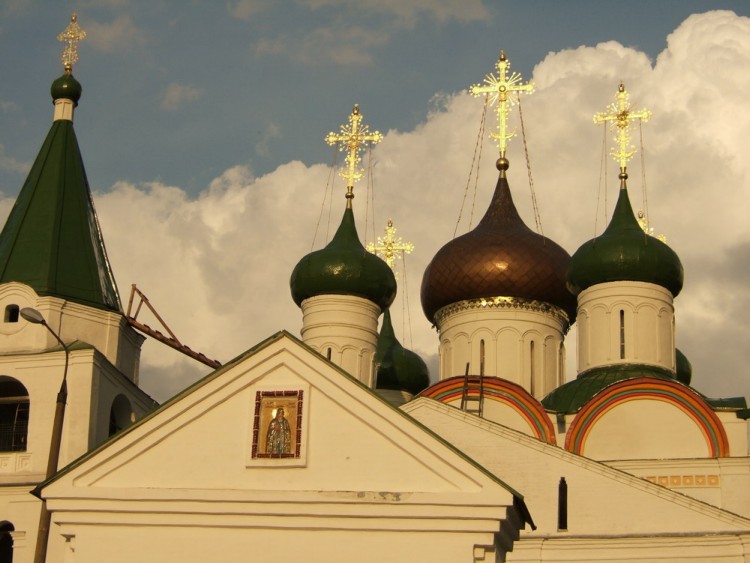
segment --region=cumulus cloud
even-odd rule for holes
[[[161,97],[161,107],[166,110],[171,111],[175,111],[179,109],[187,103],[194,101],[200,98],[203,93],[199,88],[189,85],[172,82],[164,90]]]
[[[107,53],[120,52],[128,52],[135,46],[144,44],[146,39],[144,32],[135,25],[130,16],[122,15],[110,22],[85,21],[85,29],[87,34],[86,41],[95,49],[101,52]]]
[[[389,33],[383,30],[374,30],[359,26],[346,25],[342,23],[314,29],[311,33],[300,35],[285,35],[274,38],[261,38],[255,45],[256,54],[263,55],[269,54],[286,56],[302,64],[317,64],[323,61],[336,63],[342,65],[360,65],[372,63],[373,57],[371,52],[373,48],[384,44],[388,41]]]
[[[408,2],[401,0],[380,0],[373,2],[361,2],[357,0],[298,0],[300,4],[306,5],[313,9],[318,9],[324,7],[355,10],[360,13],[371,13],[393,17],[395,22],[401,25],[413,25],[418,17],[424,16],[432,18],[441,24],[451,20],[455,20],[463,22],[478,21],[488,17],[489,13],[482,0],[412,0]]]
[[[228,5],[228,11],[231,16],[243,20],[250,21],[258,14],[265,11],[271,7],[269,0],[239,0]]]
[[[11,157],[5,154],[5,146],[0,144],[0,170],[3,170],[20,174],[27,174],[31,167],[31,162],[20,161],[13,157]]]
[[[667,49],[652,64],[642,52],[611,42],[549,54],[533,71],[537,91],[524,99],[522,105],[536,193],[546,234],[572,252],[603,228],[603,218],[595,219],[597,207],[611,211],[617,191],[617,164],[607,156],[608,177],[604,186],[599,183],[603,133],[590,122],[593,114],[604,109],[623,80],[636,106],[652,109],[653,117],[643,128],[649,213],[652,225],[680,255],[686,270],[685,290],[676,300],[678,344],[694,365],[694,385],[708,396],[750,395],[749,356],[750,325],[743,316],[750,299],[746,280],[750,270],[750,184],[744,158],[749,148],[750,111],[742,94],[750,88],[750,20],[724,11],[691,17],[669,36]],[[123,288],[137,282],[184,343],[224,362],[283,327],[298,335],[302,316],[291,300],[287,284],[294,265],[310,248],[329,174],[328,167],[291,162],[259,178],[242,165],[228,169],[193,200],[181,188],[156,182],[139,185],[122,182],[95,198],[115,274]],[[376,214],[366,213],[367,185],[358,185],[354,202],[360,236],[369,241],[381,233],[387,219],[392,217],[403,239],[415,243],[416,249],[407,259],[409,277],[401,279],[393,320],[402,341],[408,342],[401,328],[405,293],[410,304],[414,350],[434,362],[438,339],[420,311],[419,290],[422,272],[437,250],[452,238],[465,188],[482,111],[482,101],[460,93],[441,95],[423,123],[409,131],[389,131],[373,152]],[[149,341],[142,360],[142,384],[161,400],[207,370]],[[510,145],[510,182],[518,209],[529,225],[534,224],[522,143],[518,138]],[[485,209],[496,181],[495,148],[488,140],[482,148],[473,225]],[[643,208],[640,158],[630,164],[630,194],[636,210]],[[344,210],[344,187],[339,183],[334,186],[333,228]],[[568,357],[575,358],[574,330],[567,342]]]
[[[281,138],[281,129],[276,123],[269,123],[265,130],[260,134],[260,138],[255,146],[255,150],[258,155],[264,157],[269,157],[271,154],[271,145],[274,140]]]

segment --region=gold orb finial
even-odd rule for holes
[[[496,140],[501,157],[505,157],[508,141],[516,135],[515,130],[508,132],[508,117],[511,107],[519,101],[519,94],[524,93],[530,94],[535,90],[532,82],[522,83],[521,73],[513,72],[509,75],[510,61],[508,61],[504,51],[500,51],[499,59],[495,65],[497,71],[497,75],[490,73],[485,76],[484,85],[476,84],[472,85],[469,90],[472,95],[476,97],[483,95],[489,97],[490,104],[496,104],[496,108],[498,123],[497,132],[493,132],[489,135]]]
[[[58,41],[64,43],[61,59],[63,65],[66,73],[72,73],[72,68],[78,59],[78,52],[77,47],[78,43],[86,37],[86,32],[81,28],[77,22],[77,14],[73,12],[70,18],[70,22],[64,31],[57,36]]]

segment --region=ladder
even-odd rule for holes
[[[483,361],[480,365],[480,373],[478,378],[478,393],[470,393],[470,385],[477,381],[477,378],[469,378],[469,363],[467,362],[465,371],[461,402],[461,410],[472,414],[476,414],[479,418],[483,417],[483,396],[484,392],[483,385],[484,370]]]

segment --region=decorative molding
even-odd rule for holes
[[[569,319],[567,314],[563,310],[558,307],[542,301],[513,297],[498,296],[494,297],[480,298],[459,301],[443,307],[435,313],[435,319],[436,325],[441,326],[447,317],[456,313],[463,311],[482,309],[496,309],[523,310],[550,315],[562,323],[566,332],[569,325]]]
[[[551,445],[556,445],[556,440],[554,428],[542,405],[520,385],[498,377],[486,376],[483,379],[483,389],[484,399],[498,402],[507,405],[517,412],[519,416],[523,418],[528,425],[532,436]],[[450,404],[460,400],[463,392],[464,382],[464,376],[455,376],[439,382],[420,393],[419,396],[433,399],[446,404]],[[477,397],[479,393],[479,382],[477,377],[470,377],[468,395]]]
[[[720,487],[720,475],[711,475],[701,474],[699,475],[653,475],[644,477],[645,480],[668,488],[691,487],[707,487],[716,488]]]

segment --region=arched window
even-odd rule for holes
[[[19,319],[20,310],[18,305],[12,304],[6,306],[4,316],[4,322],[9,323],[18,323]]]
[[[131,424],[132,420],[132,409],[130,401],[123,394],[119,394],[114,400],[110,411],[109,430],[109,437]]]
[[[11,534],[15,529],[12,523],[5,521],[0,521],[0,563],[12,563],[13,557],[13,539]]]
[[[484,339],[480,339],[480,356],[479,360],[480,366],[480,375],[484,375],[485,371],[485,343]]]
[[[27,441],[29,414],[29,395],[23,384],[13,378],[5,376],[0,376],[0,451],[6,452],[17,451],[27,451]]]
[[[620,328],[619,332],[620,340],[620,359],[625,359],[625,314],[624,310],[620,310]]]
[[[535,344],[533,340],[531,340],[529,348],[529,356],[530,378],[530,386],[529,390],[530,394],[534,395],[535,391]]]

